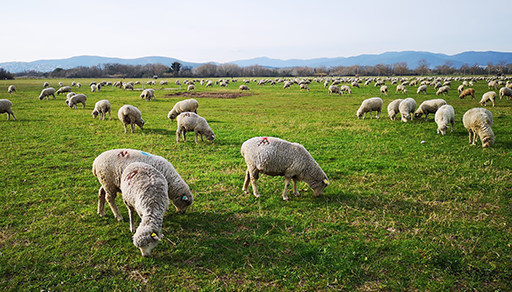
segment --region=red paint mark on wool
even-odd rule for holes
[[[132,172],[128,174],[126,180],[132,180],[134,176],[138,173],[138,170],[133,170]],[[130,183],[127,184],[130,185]]]
[[[262,137],[262,139],[258,145],[259,146],[264,145],[268,145],[270,143],[268,139],[268,137]]]
[[[118,155],[119,158],[124,158],[129,156],[129,155],[128,151],[121,151]]]

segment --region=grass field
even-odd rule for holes
[[[89,80],[81,79],[83,87],[74,91],[88,95],[86,110],[68,108],[62,95],[53,100],[38,100],[44,80],[0,80],[0,97],[12,100],[16,121],[7,121],[6,113],[0,116],[0,289],[10,291],[93,291],[97,290],[136,291],[170,290],[187,291],[330,291],[512,291],[512,171],[512,100],[498,100],[496,107],[486,106],[493,113],[496,142],[491,148],[469,145],[467,132],[461,122],[464,111],[479,106],[480,96],[489,89],[483,80],[475,84],[476,99],[459,100],[457,91],[458,82],[452,82],[451,91],[444,99],[456,109],[455,131],[444,136],[437,134],[433,114],[427,122],[420,120],[406,123],[390,120],[385,109],[380,119],[357,120],[356,112],[363,99],[381,95],[375,86],[353,88],[352,95],[330,96],[321,83],[312,82],[310,92],[300,92],[297,85],[285,91],[281,86],[249,84],[251,94],[234,98],[215,98],[214,93],[237,93],[240,81],[227,88],[205,88],[196,83],[196,93],[211,92],[211,97],[198,97],[198,114],[206,118],[217,137],[213,143],[195,143],[191,132],[186,143],[176,143],[176,124],[167,119],[167,114],[176,102],[187,97],[173,94],[186,91],[170,80],[169,91],[155,85],[156,99],[149,103],[139,98],[141,91],[126,91],[107,86],[97,93],[90,93]],[[178,215],[172,206],[164,217],[163,238],[147,259],[132,243],[127,210],[118,195],[118,204],[125,221],[117,222],[109,208],[105,217],[96,215],[98,182],[91,172],[92,161],[101,153],[114,148],[133,148],[166,157],[192,189],[195,199],[187,214]],[[254,136],[274,136],[304,145],[327,174],[331,183],[320,197],[314,197],[306,184],[300,182],[301,196],[282,201],[284,178],[263,176],[259,180],[260,199],[241,191],[246,167],[240,152],[241,143]],[[125,134],[116,112],[124,103],[139,107],[146,122],[143,131]],[[436,98],[434,89],[429,87],[427,95],[416,95],[416,87],[408,87],[409,95],[395,94],[396,86],[389,83],[389,94],[383,97],[385,106],[396,98],[413,97],[419,105],[424,100]],[[91,114],[95,101],[107,98],[113,106],[112,121],[93,119]],[[70,86],[70,80],[48,80],[56,90],[58,81]],[[13,83],[19,92],[9,95],[6,88]]]

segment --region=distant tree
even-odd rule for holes
[[[406,75],[410,73],[409,71],[410,71],[406,62],[399,62],[394,64],[393,65],[393,71],[395,75]]]
[[[14,74],[11,73],[2,68],[0,68],[0,79],[3,80],[13,80],[14,78]]]
[[[176,61],[172,63],[169,71],[171,71],[171,73],[175,76],[177,76],[179,73],[182,67],[182,64],[180,62]]]
[[[430,65],[426,59],[422,59],[418,61],[418,66],[415,70],[418,74],[423,76],[427,74],[428,74],[429,70],[430,72],[429,65]]]

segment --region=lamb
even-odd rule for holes
[[[197,114],[197,109],[199,105],[196,99],[188,99],[187,100],[183,100],[176,103],[172,109],[168,114],[168,118],[172,121],[180,114],[184,112],[193,112]]]
[[[380,118],[381,108],[382,110],[383,101],[381,98],[377,97],[373,97],[363,101],[359,109],[358,109],[356,114],[359,119],[363,118],[364,120],[366,113],[370,112],[370,117],[372,120],[372,111],[376,111],[377,112],[376,117],[378,119]]]
[[[475,96],[475,94],[474,96],[475,90],[472,88],[468,88],[464,90],[460,93],[459,98],[462,99],[467,96],[471,95],[474,100]]]
[[[415,111],[417,104],[415,100],[411,98],[406,98],[401,102],[399,106],[399,110],[401,115],[401,121],[406,122],[412,118],[411,115]]]
[[[423,114],[425,114],[425,121],[429,120],[428,119],[428,114],[431,113],[435,113],[439,108],[440,107],[447,104],[446,100],[440,99],[433,99],[431,100],[427,100],[421,103],[420,105],[414,114],[415,119],[420,119]]]
[[[464,127],[468,130],[469,134],[469,143],[475,145],[479,136],[482,143],[482,147],[489,147],[493,145],[495,141],[494,133],[491,128],[493,122],[493,118],[492,114],[489,110],[482,108],[474,108],[469,110],[465,113],[463,117],[463,121]]]
[[[55,89],[51,87],[50,87],[42,90],[40,95],[39,98],[41,100],[45,99],[47,96],[48,100],[50,95],[54,97],[52,98],[55,99]]]
[[[61,93],[65,93],[73,91],[72,90],[71,86],[64,86],[60,88],[59,88],[56,93],[58,96]]]
[[[503,87],[499,90],[500,100],[505,96],[509,97],[506,99],[508,99],[512,98],[512,89],[507,87]]]
[[[16,93],[16,89],[14,85],[10,85],[8,88],[8,92],[9,94]]]
[[[198,135],[200,135],[203,142],[203,134],[209,142],[213,142],[215,135],[206,121],[207,120],[193,112],[184,112],[180,114],[176,117],[177,122],[176,141],[178,144],[180,135],[181,133],[183,137],[183,141],[186,142],[186,132],[195,132],[195,143],[198,143]]]
[[[150,256],[151,252],[157,245],[159,240],[163,238],[162,229],[164,215],[169,206],[168,185],[166,180],[162,173],[149,164],[141,162],[133,162],[126,167],[122,173],[121,177],[120,188],[123,200],[129,212],[130,226],[130,231],[134,233],[133,240],[134,245],[140,249],[143,257]],[[135,230],[135,219],[136,213],[140,216],[141,222]]]
[[[106,114],[108,111],[109,115],[109,120],[111,120],[111,105],[109,101],[107,100],[101,100],[97,102],[96,101],[95,107],[91,114],[92,114],[93,118],[96,118],[99,114],[101,120],[105,120]]]
[[[240,92],[245,90],[248,91],[251,89],[246,85],[244,84],[239,86],[239,90]]]
[[[15,116],[12,110],[12,103],[10,100],[6,99],[0,99],[0,114],[5,113],[9,114],[8,115],[8,119],[9,121],[12,114],[13,120],[16,120]]]
[[[438,96],[442,93],[444,94],[442,95],[447,95],[449,93],[450,87],[448,86],[442,86],[437,90],[436,95],[437,96]]]
[[[400,112],[399,110],[399,106],[403,99],[396,99],[389,104],[387,108],[388,112],[388,114],[391,120],[396,120],[396,115]]]
[[[423,85],[419,86],[417,90],[417,94],[422,93],[420,92],[424,92],[424,94],[427,94],[427,87],[428,89],[427,85]]]
[[[87,97],[85,94],[77,94],[70,97],[69,100],[66,101],[69,107],[72,108],[77,108],[77,104],[80,103],[82,103],[83,107],[83,109],[85,109]]]
[[[330,85],[328,89],[329,91],[329,95],[330,95],[334,93],[338,93],[340,96],[342,93],[341,89],[337,86],[333,84],[334,85]]]
[[[435,116],[435,121],[438,127],[437,130],[437,134],[442,133],[442,135],[445,135],[448,128],[448,125],[451,124],[451,131],[452,133],[454,129],[455,115],[454,110],[452,106],[445,104],[447,105],[443,105],[436,111]]]
[[[296,196],[300,195],[297,189],[297,181],[305,181],[313,190],[315,196],[320,196],[329,183],[326,175],[304,146],[297,143],[293,143],[274,137],[253,137],[242,144],[241,149],[241,153],[244,158],[247,165],[247,169],[243,189],[244,193],[248,193],[248,186],[251,181],[254,197],[260,197],[257,186],[257,182],[260,173],[272,176],[285,176],[285,187],[282,196],[283,200],[288,200],[287,192],[290,181],[293,181],[293,191]]]
[[[151,101],[151,99],[154,99],[154,89],[148,88],[150,89],[147,89],[143,90],[140,96],[142,98],[146,100],[147,101]]]
[[[195,85],[191,84],[189,86],[188,84],[187,90],[188,92],[193,91],[195,91]]]
[[[384,85],[380,87],[380,92],[385,95],[387,95],[388,89],[389,88],[385,85]]]
[[[494,91],[490,91],[488,92],[483,94],[482,98],[480,102],[480,103],[482,106],[486,106],[486,103],[491,100],[493,107],[495,106],[496,94]]]
[[[134,130],[135,124],[142,130],[145,123],[141,116],[141,113],[139,109],[131,105],[123,105],[118,111],[118,117],[120,121],[122,121],[124,128],[124,132],[127,133],[126,125],[129,124],[131,125],[131,132],[134,133]]]
[[[101,217],[105,216],[105,203],[107,201],[114,215],[119,222],[123,220],[115,201],[118,192],[121,192],[120,185],[121,176],[125,168],[130,164],[136,162],[143,162],[149,164],[161,173],[166,179],[168,186],[168,196],[179,213],[185,213],[187,209],[193,202],[193,196],[189,187],[176,171],[171,163],[162,157],[137,150],[129,149],[114,149],[103,152],[95,159],[92,166],[92,172],[101,185],[98,192],[98,207],[97,212]]]

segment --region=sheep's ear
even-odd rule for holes
[[[188,201],[188,197],[184,195],[182,198],[183,201]]]
[[[329,182],[326,178],[325,180],[324,178],[323,183],[328,186],[329,184]]]

